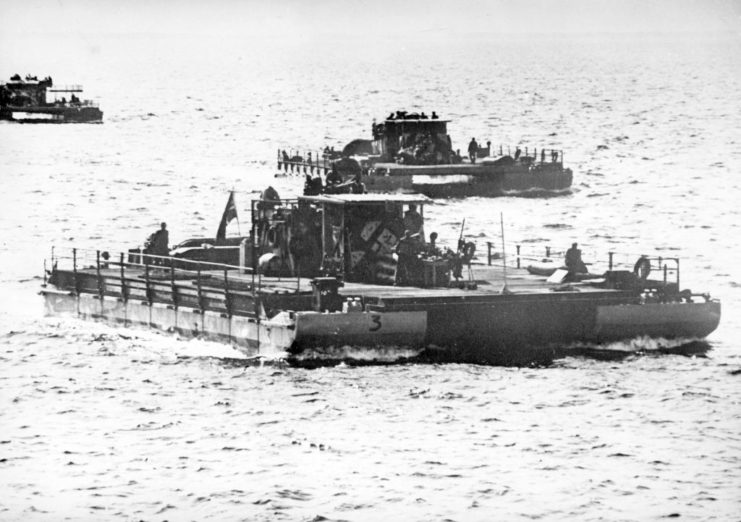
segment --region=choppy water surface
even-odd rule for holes
[[[34,46],[7,50],[0,62],[1,77],[29,71],[66,83],[80,82],[101,99],[105,124],[72,126],[0,125],[0,158],[4,184],[0,209],[0,280],[4,296],[0,306],[0,520],[379,520],[577,519],[582,520],[735,519],[741,511],[740,302],[739,191],[741,166],[741,70],[738,39],[657,38],[511,40],[479,45],[376,47],[354,44],[285,49],[278,40],[257,49],[226,40],[130,39],[118,37],[88,49],[84,42],[61,40],[54,63]],[[299,180],[273,177],[278,147],[338,145],[369,133],[372,119],[402,108],[435,111],[452,119],[450,134],[462,150],[469,139],[563,149],[576,178],[573,193],[564,197],[451,200],[431,205],[425,213],[442,240],[455,241],[464,215],[468,237],[499,242],[500,213],[504,214],[507,242],[560,247],[579,240],[587,256],[617,248],[635,254],[661,249],[682,257],[682,285],[723,299],[722,326],[703,344],[672,351],[644,341],[620,347],[622,356],[586,350],[556,358],[549,367],[513,368],[455,365],[339,366],[312,370],[245,364],[230,347],[77,321],[43,317],[38,291],[44,258],[52,244],[119,250],[138,245],[162,219],[170,223],[172,241],[214,232],[228,189],[235,187],[244,209],[252,192],[273,183],[283,196],[297,193]]]

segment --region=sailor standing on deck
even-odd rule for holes
[[[159,230],[158,230],[149,237],[147,243],[147,248],[145,249],[145,253],[157,256],[169,256],[169,234],[166,228],[166,223],[162,222]],[[164,264],[164,260],[158,258],[154,260],[154,264]]]
[[[474,137],[472,139],[468,146],[468,151],[470,160],[472,164],[475,163],[478,149],[478,145]]]
[[[421,215],[417,212],[415,204],[410,204],[407,210],[404,215],[403,222],[405,232],[407,232],[411,235],[419,234],[421,231],[423,223],[423,219]]]
[[[580,250],[577,243],[573,243],[571,248],[567,250],[565,257],[565,264],[569,274],[572,275],[582,273],[587,273],[588,271],[582,259]]]

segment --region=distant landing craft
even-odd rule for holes
[[[8,83],[0,84],[0,120],[28,123],[98,123],[102,122],[103,113],[94,101],[80,99],[77,95],[82,93],[82,87],[78,85],[62,86],[54,87],[50,76],[38,81],[37,77],[28,75],[23,80],[20,75],[14,74]]]
[[[572,171],[564,166],[564,151],[541,148],[492,146],[491,141],[482,146],[471,139],[465,155],[461,155],[460,149],[454,149],[446,127],[450,121],[415,113],[398,112],[389,115],[383,123],[372,123],[373,140],[357,139],[347,144],[340,153],[326,147],[322,153],[291,154],[278,150],[278,169],[288,173],[302,173],[312,176],[324,176],[326,185],[341,184],[353,179],[362,184],[368,192],[416,192],[433,198],[478,196],[489,197],[507,195],[537,195],[567,192],[571,186],[573,177]]]

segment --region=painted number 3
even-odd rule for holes
[[[372,325],[369,329],[369,331],[376,331],[380,329],[381,329],[382,324],[381,323],[381,316],[379,315],[372,315],[371,318],[373,324]]]

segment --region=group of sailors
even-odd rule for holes
[[[361,178],[362,173],[358,172],[350,180],[344,180],[342,176],[334,166],[327,174],[324,181],[320,175],[314,176],[307,173],[305,176],[304,191],[304,195],[337,194],[362,194],[366,192],[365,184],[362,183]]]
[[[76,105],[80,103],[80,99],[76,96],[73,93],[70,98],[69,103],[72,105]],[[57,103],[62,105],[66,105],[68,102],[66,98],[67,97],[63,97],[56,102]]]
[[[418,113],[415,112],[399,111],[391,112],[387,118],[387,120],[392,120],[425,119],[432,119],[434,120],[439,118],[435,111],[432,112],[431,116],[428,117],[424,112]]]
[[[438,233],[430,232],[428,243],[424,242],[423,218],[417,211],[415,204],[410,204],[403,217],[404,232],[396,247],[396,253],[398,257],[396,276],[396,285],[423,285],[430,283],[425,280],[424,260],[446,261],[452,277],[457,280],[462,277],[462,267],[471,263],[475,253],[475,243],[460,239],[457,251],[448,248],[441,250],[437,245]]]
[[[449,142],[449,135],[447,147],[438,137],[428,132],[414,134],[407,136],[401,136],[399,140],[401,147],[396,156],[396,161],[400,163],[421,164],[439,164],[449,162],[450,147]]]
[[[489,156],[491,151],[491,143],[489,140],[486,147],[480,147],[475,138],[472,138],[468,146],[469,159],[471,163],[476,163],[476,157]],[[551,160],[554,163],[558,161],[559,156],[559,152],[555,150],[551,150],[550,154]],[[517,146],[513,157],[515,161],[520,160],[522,153],[521,147]],[[541,149],[540,157],[541,163],[546,163],[546,149]],[[532,160],[537,159],[537,148],[533,152],[533,157],[529,159]]]
[[[10,80],[16,82],[23,82],[24,79],[17,73],[10,77]],[[24,81],[30,82],[34,82],[38,81],[38,77],[33,75],[27,74]],[[50,84],[52,83],[52,79],[49,75],[42,80],[42,82],[47,82]]]
[[[295,154],[291,157],[286,150],[280,150],[280,157],[283,163],[287,164],[296,163],[306,163],[311,164],[319,155],[315,159],[313,156],[311,151],[307,152],[306,159],[302,156],[298,154]],[[341,152],[335,150],[334,146],[326,146],[322,151],[321,157],[324,159],[335,159],[341,156]]]

